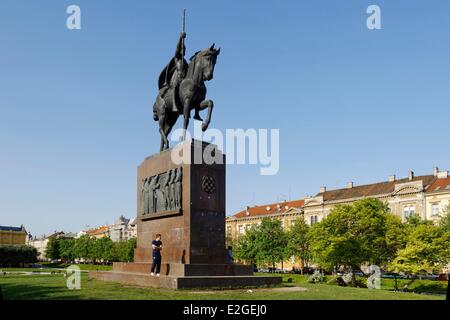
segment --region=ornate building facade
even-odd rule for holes
[[[99,238],[109,237],[115,242],[126,241],[132,238],[137,237],[137,227],[136,218],[132,219],[128,219],[121,215],[113,225],[106,225],[91,229],[81,231],[78,233],[78,237],[85,235],[89,235],[94,238],[101,239]]]
[[[24,227],[23,225],[19,227],[4,226],[0,226],[0,244],[9,245],[24,245],[26,242],[27,236],[27,232]]]
[[[398,216],[404,221],[411,215],[417,214],[423,219],[438,222],[442,213],[450,204],[450,177],[448,171],[440,171],[436,167],[431,175],[415,176],[414,172],[410,171],[407,178],[399,179],[390,175],[386,181],[359,186],[355,186],[353,182],[348,183],[345,188],[329,190],[325,187],[321,187],[319,193],[314,196],[294,201],[284,202],[261,206],[249,207],[226,219],[226,228],[227,242],[231,244],[237,240],[242,235],[254,224],[259,224],[263,216],[281,219],[283,227],[288,228],[298,219],[304,219],[310,226],[325,219],[335,205],[342,204],[350,204],[358,200],[366,198],[376,198],[386,203],[392,213]],[[291,268],[292,264],[286,262],[285,267]],[[294,262],[293,257],[290,262]]]

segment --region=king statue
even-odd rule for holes
[[[207,90],[204,82],[213,79],[214,68],[221,49],[214,49],[214,44],[209,48],[195,53],[190,59],[189,63],[184,59],[186,50],[185,44],[186,34],[184,31],[184,18],[183,20],[183,31],[180,35],[174,56],[160,74],[158,81],[159,92],[153,107],[153,119],[159,123],[159,130],[161,137],[161,143],[160,152],[169,148],[168,136],[180,115],[184,116],[183,129],[183,140],[185,140],[187,130],[191,114],[191,110],[195,110],[194,119],[202,121],[202,130],[206,131],[210,123],[212,111],[214,105],[212,100],[205,100],[206,96]],[[201,118],[199,112],[205,109],[209,109],[205,121]]]

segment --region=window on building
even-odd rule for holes
[[[318,216],[316,215],[312,215],[314,216],[310,216],[310,224],[311,226],[317,223],[318,221]]]
[[[407,205],[409,206],[405,206],[403,210],[404,214],[404,217],[407,218],[408,218],[416,214],[416,209],[414,205]]]
[[[231,226],[227,226],[227,235],[230,236],[232,235],[232,227]]]
[[[245,226],[244,225],[240,225],[238,226],[239,234],[244,234],[245,232]]]
[[[439,203],[432,203],[431,210],[431,215],[434,216],[438,216],[440,211],[440,207]]]

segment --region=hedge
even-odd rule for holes
[[[30,246],[24,245],[0,245],[0,266],[8,267],[21,266],[26,263],[33,263],[37,261],[38,252],[37,252],[36,248]]]

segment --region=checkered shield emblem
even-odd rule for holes
[[[208,194],[212,194],[214,193],[216,189],[215,180],[213,177],[207,176],[203,176],[202,179],[202,190]]]

